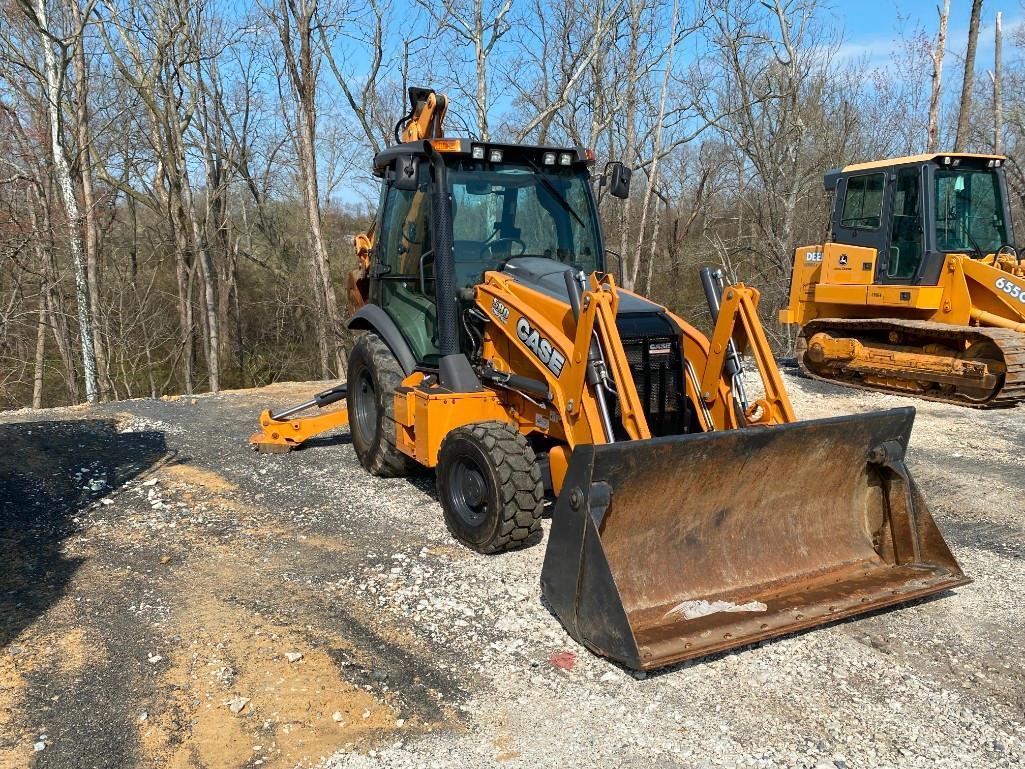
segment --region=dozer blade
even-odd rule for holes
[[[637,669],[651,669],[903,602],[970,582],[952,555],[905,466],[904,457],[914,418],[913,407],[791,424],[575,448],[555,510],[541,577],[543,594],[571,636],[595,652]]]

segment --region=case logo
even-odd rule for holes
[[[556,377],[560,376],[566,361],[565,357],[545,338],[535,329],[531,325],[525,318],[521,317],[516,324],[517,336]]]

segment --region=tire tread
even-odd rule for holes
[[[498,491],[500,520],[494,537],[487,543],[473,548],[488,555],[522,547],[541,527],[540,521],[543,510],[544,494],[540,468],[533,450],[523,435],[509,424],[497,421],[475,423],[454,429],[446,438],[464,437],[475,442],[486,451],[500,483]],[[454,537],[463,541],[446,513],[446,525]]]

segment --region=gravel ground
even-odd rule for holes
[[[362,472],[344,431],[288,455],[259,455],[243,445],[261,406],[291,404],[323,386],[312,382],[186,399],[134,400],[99,407],[0,413],[0,767],[425,767],[860,767],[1019,767],[1024,759],[1025,621],[1021,593],[1025,570],[1025,408],[987,413],[844,390],[785,375],[799,416],[809,418],[913,404],[919,411],[908,462],[953,550],[974,584],[937,598],[643,675],[596,658],[572,642],[540,600],[538,580],[545,546],[489,558],[458,547],[445,532],[430,475],[404,480],[375,479]]]

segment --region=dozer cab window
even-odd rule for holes
[[[912,279],[917,273],[923,257],[921,216],[920,209],[920,167],[903,168],[898,171],[894,196],[890,251],[886,274],[891,278]]]
[[[936,214],[936,235],[938,251],[990,254],[1007,241],[1007,230],[1003,215],[1004,210],[999,180],[995,171],[980,169],[939,169],[935,174]]]
[[[856,229],[877,229],[880,224],[883,200],[884,173],[874,173],[849,177],[846,186],[846,192],[841,219],[841,226]]]
[[[552,258],[588,272],[603,269],[597,223],[587,173],[577,169],[542,169],[514,163],[485,167],[469,161],[451,168],[448,176],[452,194],[457,286],[468,287],[480,282],[485,271],[499,269],[510,258],[524,256]]]
[[[422,167],[419,176],[420,184],[416,190],[387,189],[383,206],[379,239],[375,249],[378,268],[379,304],[394,321],[410,345],[412,352],[419,362],[430,363],[438,354],[436,333],[436,310],[433,279],[432,238],[430,227],[430,199],[426,168]],[[425,281],[421,284],[420,268],[422,256]]]

